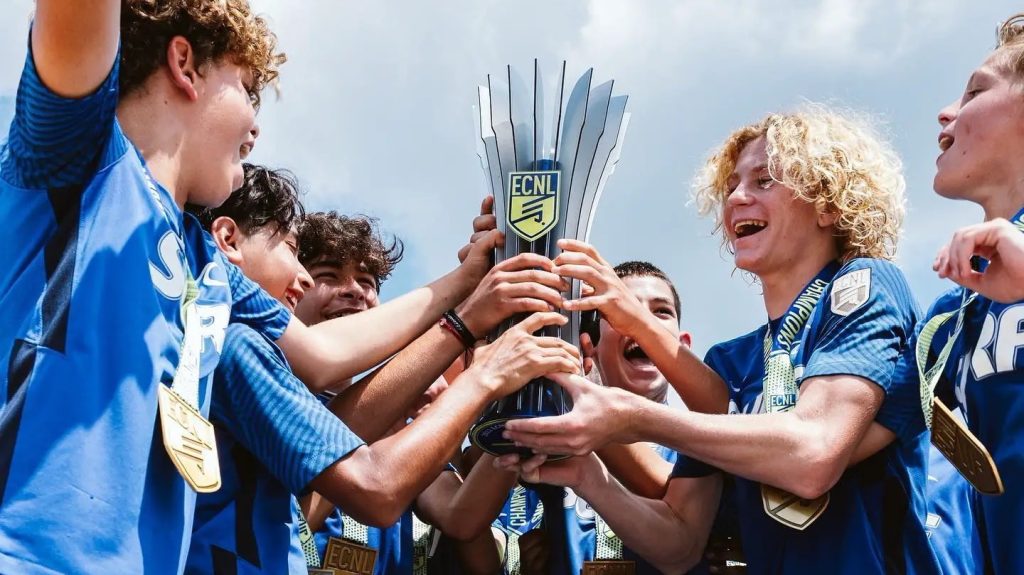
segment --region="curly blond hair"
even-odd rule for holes
[[[715,219],[715,233],[722,233],[724,245],[728,241],[723,227],[723,210],[729,191],[728,181],[734,170],[739,155],[747,144],[760,137],[765,137],[769,172],[771,178],[792,190],[797,198],[814,204],[819,212],[836,214],[837,247],[843,262],[856,257],[894,258],[905,209],[905,181],[902,174],[902,162],[890,144],[883,139],[863,114],[835,110],[820,104],[809,104],[794,113],[769,115],[761,121],[736,130],[710,157],[694,181],[694,199],[702,216],[713,215]]]
[[[255,106],[259,106],[261,90],[277,80],[279,66],[286,60],[284,54],[277,51],[277,38],[270,30],[265,19],[252,13],[247,0],[122,0],[121,35],[120,90],[125,95],[139,87],[158,69],[165,64],[167,46],[171,39],[180,35],[187,39],[195,52],[197,65],[201,66],[225,57],[250,71],[252,75],[252,84],[247,88]]]
[[[1018,81],[1024,81],[1024,13],[1017,13],[1001,23],[997,30],[997,41],[995,53],[1000,54],[999,63],[1006,72],[1010,72]]]

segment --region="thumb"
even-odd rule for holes
[[[546,377],[555,382],[568,392],[574,400],[583,392],[586,386],[591,385],[587,380],[575,374],[571,374],[560,372],[555,372],[547,375]]]
[[[494,195],[486,195],[481,202],[480,215],[490,215],[493,211],[494,199]]]

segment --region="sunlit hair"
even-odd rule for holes
[[[127,94],[144,84],[147,79],[166,62],[168,44],[173,37],[181,35],[189,41],[201,72],[204,65],[226,58],[250,72],[253,78],[248,92],[255,105],[259,105],[259,95],[263,88],[275,82],[279,67],[285,60],[284,54],[277,51],[277,37],[270,31],[265,19],[253,14],[247,0],[122,0],[120,86],[121,94]]]
[[[848,111],[840,111],[818,104],[808,104],[793,113],[769,115],[761,121],[737,130],[713,153],[695,179],[693,189],[695,201],[701,214],[715,216],[715,233],[721,232],[725,243],[727,239],[723,225],[723,210],[729,191],[728,181],[734,170],[739,155],[747,144],[763,135],[766,139],[769,175],[775,180],[793,191],[796,197],[814,204],[819,213],[836,213],[837,248],[843,261],[858,257],[890,259],[894,257],[905,209],[905,181],[902,174],[902,162],[890,144],[882,138],[866,116]]]
[[[361,215],[353,216],[341,215],[334,211],[307,213],[299,230],[299,261],[308,268],[320,263],[343,268],[349,262],[355,262],[376,278],[377,288],[388,278],[404,255],[404,244],[397,238],[392,237],[388,243],[378,228],[376,219]]]
[[[997,38],[996,53],[1000,55],[998,65],[1015,77],[1016,81],[1024,81],[1024,13],[1019,13],[1010,17],[1001,24],[997,31]]]

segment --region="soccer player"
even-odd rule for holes
[[[674,476],[709,475],[713,470],[699,470],[698,460],[736,476],[736,508],[748,570],[758,573],[797,573],[934,572],[938,569],[924,533],[924,430],[915,417],[919,408],[912,382],[892,378],[895,364],[913,352],[908,348],[917,310],[901,272],[890,262],[903,212],[904,183],[898,158],[866,122],[816,105],[794,113],[773,115],[733,133],[709,161],[697,184],[697,200],[705,212],[713,213],[739,269],[755,274],[761,284],[768,322],[752,332],[713,347],[706,356],[707,367],[725,383],[731,416],[674,410],[618,389],[591,385],[581,378],[555,376],[574,396],[574,409],[561,417],[508,422],[507,437],[542,452],[583,454],[610,442],[652,441],[681,452]],[[661,369],[657,347],[670,340],[669,333],[640,312],[636,299],[618,289],[602,269],[600,256],[592,247],[562,240],[564,252],[555,260],[560,274],[581,279],[594,287],[594,295],[566,304],[571,309],[598,309],[616,330],[638,341]],[[687,566],[697,557],[689,551],[700,527],[665,497],[653,504],[619,508],[631,529],[615,529],[625,543],[656,565]],[[881,424],[881,441],[857,451],[874,420]],[[695,377],[680,389],[684,402]]]
[[[300,230],[300,261],[310,272],[315,285],[297,306],[296,315],[309,325],[335,317],[358,313],[377,306],[379,302],[379,288],[400,258],[400,246],[397,241],[388,246],[380,236],[373,221],[364,217],[351,217],[328,212],[307,214]],[[448,466],[415,501],[416,515],[455,539],[464,542],[477,539],[499,508],[516,476],[495,470],[490,455],[463,480],[454,467]],[[415,565],[425,564],[430,538],[414,538],[416,522],[412,508],[405,511],[398,522],[385,528],[361,526],[355,519],[334,510],[325,521],[321,504],[312,496],[305,504],[310,526],[314,529],[319,556],[323,556],[329,536],[349,538],[378,552],[374,572],[391,574],[412,573]],[[342,419],[365,431],[365,426],[360,420],[368,416],[377,419],[381,411],[375,402],[395,402],[398,391],[360,386],[337,395],[327,392],[321,396],[334,397],[332,407]],[[405,427],[407,418],[413,419],[425,411],[447,385],[439,376],[414,405],[394,422],[385,434],[393,434]],[[515,285],[507,282],[486,286],[477,291],[502,298],[501,292]],[[422,348],[421,353],[440,358],[453,358],[450,350]],[[492,277],[511,269],[515,261],[497,267]],[[377,437],[364,436],[368,441]]]
[[[204,489],[215,487],[209,424],[204,419],[213,374],[229,322],[245,324],[278,343],[299,376],[317,390],[362,371],[401,349],[469,294],[486,271],[488,258],[482,254],[440,279],[357,318],[330,321],[308,329],[224,259],[193,218],[182,213],[184,204],[219,205],[242,180],[242,163],[258,136],[255,116],[262,88],[275,79],[283,59],[264,20],[253,15],[246,0],[92,0],[40,0],[37,4],[13,120],[0,160],[0,214],[7,219],[0,237],[7,247],[0,277],[0,357],[4,392],[0,422],[0,572],[91,571],[101,573],[180,572],[188,545],[195,495],[183,478]]]
[[[211,418],[216,425],[225,485],[217,492],[200,496],[187,571],[191,573],[246,572],[305,572],[306,561],[298,550],[298,525],[293,519],[293,496],[314,489],[362,521],[377,524],[392,523],[417,493],[433,480],[481,408],[493,398],[488,381],[497,381],[506,392],[549,368],[574,371],[576,359],[565,342],[528,336],[524,330],[558,318],[558,313],[530,317],[525,327],[476,352],[483,357],[458,379],[450,390],[436,400],[438,410],[425,412],[416,423],[368,446],[326,408],[291,373],[285,358],[269,339],[242,325],[229,326],[212,396]],[[296,226],[300,212],[294,182],[278,173],[247,165],[245,183],[221,206],[199,214],[226,257],[291,308],[312,284],[298,260]],[[486,297],[472,298],[460,309],[471,326],[476,319],[496,317],[495,323],[520,308],[515,300],[495,301],[489,295],[506,293],[504,282],[491,283],[488,275]],[[389,363],[367,379],[371,387],[390,384],[393,372],[405,373],[412,365],[425,372],[444,370],[446,362],[402,351]],[[440,334],[455,345],[437,344],[437,351],[462,350],[462,340],[438,327]],[[559,279],[548,271],[549,299],[558,300]],[[519,354],[506,365],[495,363],[494,352]],[[479,241],[468,257],[478,257],[492,246]],[[386,406],[378,406],[364,420],[386,413]],[[402,403],[403,394],[395,390],[389,400]],[[409,377],[405,384],[415,389],[418,380]],[[524,258],[521,263],[531,268],[535,263]],[[538,277],[536,270],[529,270],[528,277]],[[497,367],[509,373],[493,373]]]
[[[999,496],[974,493],[974,511],[984,550],[984,567],[988,573],[1018,573],[1024,571],[1024,551],[1010,534],[1017,532],[1024,509],[1024,454],[1021,449],[1020,421],[1024,421],[1024,395],[1019,387],[1024,371],[1024,357],[1019,352],[1024,314],[1020,285],[1019,239],[1024,217],[1024,164],[1019,160],[1024,152],[1024,137],[1018,129],[1024,119],[1024,13],[1007,19],[999,28],[997,47],[970,76],[962,96],[939,112],[940,134],[934,189],[942,197],[972,201],[983,208],[986,223],[960,230],[938,256],[935,266],[940,275],[964,285],[940,296],[932,305],[920,334],[932,338],[921,345],[928,361],[909,370],[907,378],[914,378],[919,371],[938,374],[936,393],[948,407],[959,406],[970,431],[986,447],[1006,491]],[[989,259],[987,264],[976,265],[974,255]],[[927,391],[932,382],[921,383]]]

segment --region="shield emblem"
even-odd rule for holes
[[[774,487],[762,484],[761,489],[763,503],[765,512],[773,519],[791,528],[802,531],[818,519],[828,506],[830,499],[829,493],[812,500],[804,500],[795,495]]]
[[[548,171],[510,172],[509,177],[509,198],[506,225],[525,241],[534,241],[550,231],[558,221],[560,194],[560,171]]]
[[[837,315],[848,316],[854,311],[868,301],[870,295],[871,279],[871,269],[867,268],[848,273],[834,281],[831,293],[831,311]]]

